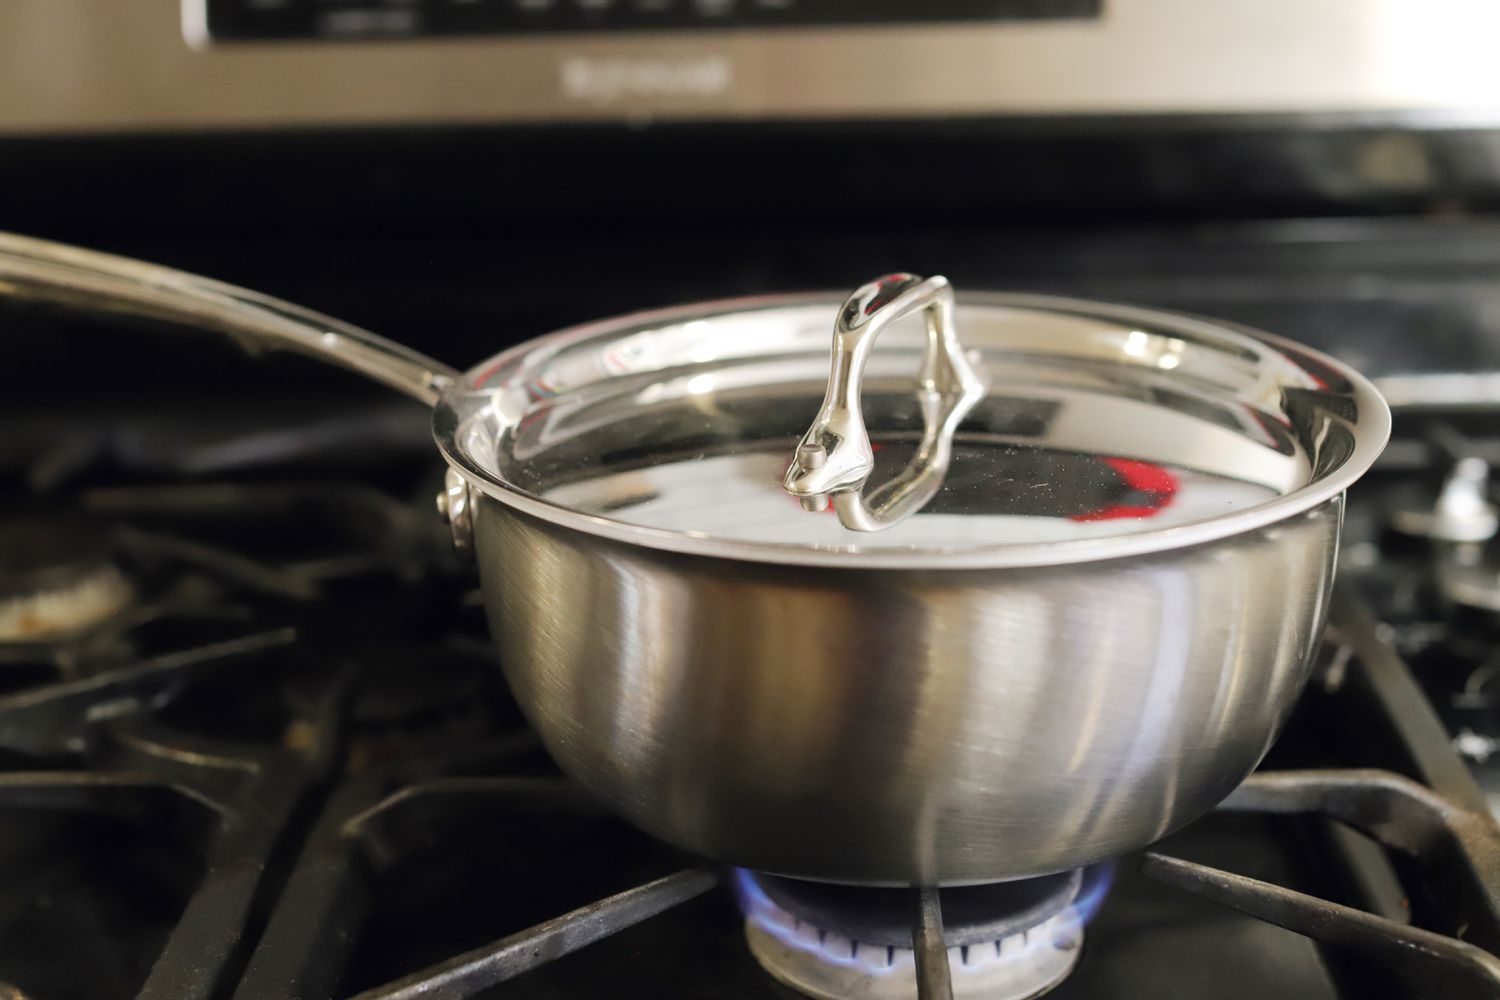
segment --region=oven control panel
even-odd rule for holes
[[[0,135],[152,134],[188,130],[499,127],[527,124],[612,124],[867,121],[903,122],[1080,115],[1082,128],[1115,131],[1118,116],[1308,114],[1311,129],[1330,113],[1399,118],[1439,111],[1443,122],[1494,122],[1500,103],[1500,63],[1492,52],[1500,35],[1500,3],[1448,0],[1402,3],[1365,0],[376,0],[0,0],[0,92],[25,97],[0,103]],[[1381,148],[1386,155],[1350,163],[1355,171],[1426,170],[1399,149]],[[1007,183],[1007,164],[996,164],[996,184]],[[786,170],[820,170],[818,163],[797,162]]]
[[[793,0],[185,0],[201,6],[194,19],[204,27],[208,42],[305,39],[384,39],[413,37],[743,28],[974,21],[1024,21],[1097,17],[1103,0]]]

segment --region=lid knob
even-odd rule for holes
[[[953,435],[962,419],[984,395],[987,383],[963,352],[953,322],[954,293],[946,278],[897,273],[882,277],[857,289],[841,307],[834,331],[829,383],[820,410],[796,449],[782,487],[811,511],[826,509],[831,501],[843,526],[852,530],[875,531],[891,526],[922,508],[939,490],[951,460]],[[917,377],[916,395],[924,416],[924,432],[915,455],[900,473],[865,496],[864,487],[874,467],[874,457],[860,407],[863,372],[876,338],[888,325],[920,309],[926,311],[927,341]]]

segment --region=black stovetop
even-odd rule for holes
[[[8,497],[0,526],[18,559],[0,573],[0,593],[95,580],[101,564],[117,568],[116,611],[70,639],[0,644],[0,996],[52,1000],[302,1000],[491,997],[796,997],[755,963],[726,873],[655,842],[605,813],[555,770],[508,696],[486,634],[473,570],[454,557],[430,507],[440,471],[425,448],[422,414],[401,408],[262,415],[254,427],[157,419],[127,432],[115,423],[94,436],[38,430],[3,454]],[[1113,1000],[1484,996],[1500,982],[1499,966],[1475,947],[1500,948],[1500,841],[1480,793],[1369,606],[1380,589],[1344,585],[1309,693],[1263,769],[1220,810],[1117,866],[1116,884],[1089,926],[1079,967],[1051,996]]]

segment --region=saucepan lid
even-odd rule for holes
[[[899,274],[878,279],[844,299],[835,295],[751,298],[638,314],[554,334],[509,350],[470,371],[445,392],[434,415],[439,446],[472,489],[547,521],[615,540],[689,553],[770,562],[892,568],[1033,566],[1126,556],[1202,543],[1270,525],[1333,498],[1368,469],[1388,438],[1389,411],[1372,384],[1336,360],[1271,336],[1219,322],[1137,308],[1014,293],[954,295],[946,281]]]

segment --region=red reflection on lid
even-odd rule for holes
[[[1104,456],[1099,460],[1115,471],[1124,485],[1134,494],[1128,503],[1113,503],[1100,508],[1070,517],[1074,522],[1089,522],[1122,519],[1142,519],[1152,517],[1171,504],[1179,488],[1178,478],[1163,467],[1142,461]]]

